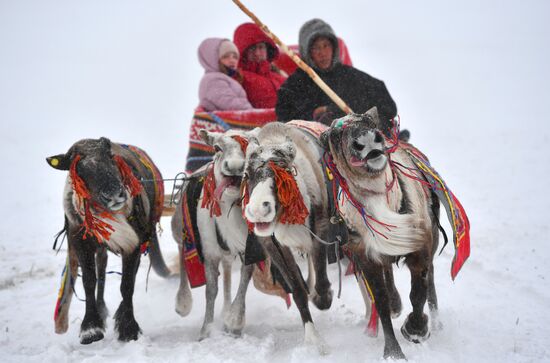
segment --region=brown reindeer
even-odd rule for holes
[[[81,325],[80,342],[85,345],[104,338],[105,322],[108,312],[103,298],[107,260],[107,250],[121,256],[123,265],[121,287],[122,301],[114,317],[119,340],[124,341],[137,340],[140,328],[134,317],[132,301],[136,276],[141,253],[148,249],[152,265],[158,274],[165,277],[170,274],[160,251],[155,227],[162,213],[163,193],[162,178],[158,170],[146,153],[136,147],[113,143],[106,138],[81,140],[74,144],[67,153],[46,158],[48,163],[55,169],[69,171],[64,190],[65,230],[68,241],[68,267],[72,272],[72,278],[64,287],[64,305],[56,307],[56,332],[64,333],[68,328],[67,318],[72,288],[78,264],[81,268],[86,300],[86,312]]]
[[[423,176],[409,177],[395,170],[392,163],[397,163],[413,173],[416,168],[411,159],[402,147],[388,148],[379,127],[380,122],[375,107],[363,115],[354,114],[335,120],[330,128],[320,137],[327,152],[325,156],[336,178],[340,179],[341,194],[340,211],[350,230],[350,241],[345,248],[352,253],[355,265],[365,276],[373,293],[385,336],[384,357],[405,358],[394,334],[390,314],[401,309],[394,287],[389,263],[400,256],[404,257],[411,274],[411,286],[410,299],[413,309],[407,318],[401,330],[406,339],[417,343],[429,338],[428,318],[423,311],[426,300],[434,318],[437,310],[437,300],[434,281],[433,257],[438,245],[438,231],[439,201],[430,188],[420,181]]]

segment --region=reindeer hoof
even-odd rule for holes
[[[327,290],[320,294],[316,291],[314,293],[311,298],[312,301],[315,306],[320,310],[325,310],[329,309],[332,303],[333,295],[332,289],[327,289]]]
[[[396,343],[395,345],[391,346],[386,345],[384,349],[384,359],[386,359],[390,358],[396,360],[406,360],[406,358],[399,345]]]
[[[406,339],[414,343],[420,343],[426,341],[430,336],[430,332],[428,326],[428,319],[427,315],[423,314],[421,320],[415,322],[411,317],[411,313],[406,320],[401,328],[401,332]]]
[[[229,335],[237,338],[242,336],[242,328],[231,328],[225,325],[224,326],[224,331]]]
[[[80,336],[80,343],[84,345],[90,344],[96,341],[102,340],[104,337],[104,333],[102,329],[100,328],[92,328],[85,330],[81,331]]]
[[[81,325],[80,336],[80,340],[81,344],[89,344],[100,340],[104,338],[104,334],[105,330],[103,321],[98,313],[94,312],[94,313],[85,314],[84,318]]]
[[[119,323],[117,329],[119,333],[118,340],[126,342],[139,339],[137,338],[142,332],[137,322],[134,320],[129,322]]]
[[[137,340],[141,330],[139,326],[134,317],[132,310],[125,307],[121,304],[119,308],[115,314],[115,328],[119,334],[118,340],[126,342],[133,340]]]
[[[210,337],[211,329],[211,324],[205,324],[207,325],[203,325],[199,334],[198,342],[199,341],[201,341]]]
[[[192,296],[190,292],[191,291],[185,290],[180,288],[176,296],[176,305],[175,309],[178,314],[183,317],[187,316],[190,312],[191,312],[193,303]]]
[[[236,337],[240,337],[242,333],[245,323],[244,313],[238,309],[231,307],[228,311],[224,317],[224,331],[227,333]]]

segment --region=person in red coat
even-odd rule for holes
[[[243,80],[242,85],[246,92],[248,99],[254,108],[274,108],[277,102],[277,91],[284,82],[286,78],[286,74],[274,66],[271,62],[279,57],[279,51],[274,42],[254,23],[244,23],[237,27],[234,33],[234,42],[237,46],[241,55],[239,63],[239,67],[242,71]]]

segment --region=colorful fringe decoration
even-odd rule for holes
[[[279,219],[281,223],[294,224],[304,224],[309,213],[294,177],[289,170],[276,165],[272,160],[269,164],[274,173],[277,192],[277,197],[282,207],[282,213]]]
[[[453,242],[455,249],[455,254],[451,266],[451,278],[454,280],[470,254],[470,237],[469,233],[470,225],[466,212],[457,198],[451,191],[438,173],[430,164],[427,156],[411,144],[404,142],[400,142],[398,138],[400,125],[400,118],[392,120],[393,124],[390,141],[394,144],[386,151],[390,153],[394,152],[398,147],[405,150],[411,159],[416,168],[409,168],[396,162],[390,161],[391,166],[407,177],[413,179],[431,189],[436,195],[445,208],[450,224],[453,230]]]
[[[367,213],[363,205],[356,200],[349,189],[346,179],[342,176],[333,160],[332,155],[328,152],[326,152],[323,157],[323,161],[325,164],[328,172],[329,172],[335,183],[340,189],[338,193],[334,193],[335,197],[335,204],[337,209],[339,210],[338,200],[342,194],[354,207],[360,214],[365,224],[374,236],[375,233],[388,240],[387,236],[373,226],[373,222],[377,224],[389,231],[395,226],[379,221]],[[393,187],[393,182],[389,185]]]
[[[428,182],[431,188],[445,208],[450,224],[453,229],[453,242],[455,249],[455,254],[451,266],[451,277],[454,280],[461,268],[468,258],[470,254],[470,234],[469,236],[470,224],[468,218],[464,209],[459,201],[436,171],[432,168],[427,159],[422,159],[419,155],[424,155],[419,152],[414,152],[411,148],[417,149],[410,145],[405,149],[411,158],[411,159]]]
[[[209,165],[209,170],[206,176],[203,187],[203,197],[201,205],[201,208],[205,208],[209,209],[210,213],[210,217],[217,216],[221,216],[221,208],[218,200],[216,199],[215,194],[216,184],[214,170],[214,164]]]

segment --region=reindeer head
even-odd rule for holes
[[[344,169],[343,172],[349,170],[356,174],[370,177],[379,175],[385,169],[388,164],[388,158],[386,154],[385,144],[385,140],[379,128],[380,122],[378,116],[376,107],[373,107],[364,114],[361,115],[355,114],[348,115],[342,118],[334,120],[330,128],[321,135],[321,141],[325,149],[330,152],[339,168]]]
[[[120,156],[113,156],[111,149],[111,141],[105,137],[98,139],[84,139],[74,144],[67,153],[53,156],[47,158],[48,164],[57,170],[70,170],[71,180],[76,194],[86,194],[78,196],[86,199],[90,206],[99,207],[107,211],[119,211],[125,206],[130,197],[127,180],[129,167]]]
[[[303,224],[309,212],[304,203],[295,179],[295,169],[293,164],[296,153],[296,147],[290,138],[286,137],[285,139],[260,145],[257,139],[251,137],[247,155],[247,162],[244,180],[248,200],[243,203],[244,210],[246,219],[254,225],[254,233],[259,236],[270,236],[274,231],[276,223]]]
[[[239,190],[244,170],[245,160],[245,155],[249,137],[251,132],[246,132],[238,130],[230,130],[224,133],[209,132],[203,129],[198,133],[205,143],[213,147],[215,151],[213,166],[216,188],[215,193],[218,200],[225,194],[229,197],[239,198]]]

